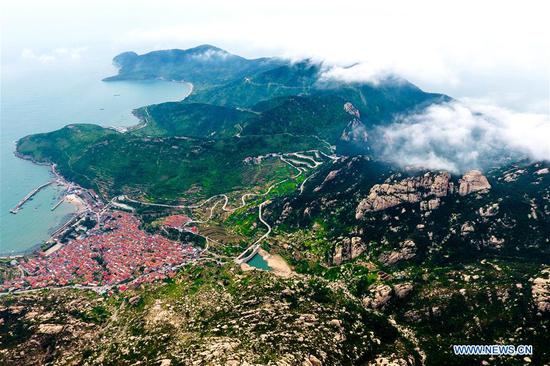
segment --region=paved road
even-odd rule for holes
[[[208,218],[204,220],[191,220],[184,224],[184,227],[189,225],[198,223],[203,224],[211,220],[215,208],[223,201],[222,210],[228,212],[232,212],[247,205],[246,198],[256,196],[267,196],[273,188],[282,183],[288,181],[288,178],[271,185],[265,193],[246,193],[241,196],[241,205],[234,208],[227,207],[230,198],[225,194],[219,194],[211,197],[199,204],[187,205],[174,205],[144,202],[126,197],[125,200],[139,204],[152,206],[183,209],[188,208],[200,208],[210,201],[217,197],[221,197],[221,200],[216,201],[210,208],[210,212]],[[322,155],[332,160],[338,159],[333,155],[329,155],[319,150],[309,150],[304,152],[286,153],[287,154],[274,153],[261,156],[258,158],[276,157],[297,170],[297,174],[290,178],[295,179],[302,175],[308,169],[295,165],[302,164],[311,170],[323,164],[312,157],[303,153],[315,153],[316,157]],[[271,201],[265,199],[258,207],[258,219],[267,227],[267,232],[251,244],[248,248],[235,258],[236,263],[240,263],[248,261],[258,250],[263,240],[269,236],[272,230],[270,224],[265,221],[262,215],[262,210],[265,205]],[[303,194],[304,184],[311,176],[303,181],[299,189]],[[292,159],[292,156],[311,162],[299,161]],[[200,235],[208,241],[213,239]]]

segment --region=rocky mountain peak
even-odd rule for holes
[[[370,190],[369,195],[360,202],[356,209],[356,218],[361,219],[366,212],[379,211],[405,203],[415,203],[427,198],[442,197],[453,191],[454,186],[451,180],[451,175],[447,172],[436,173],[428,172],[422,176],[416,177],[411,177],[395,182],[391,181],[374,185]]]
[[[459,195],[464,196],[469,194],[473,192],[490,190],[491,186],[486,177],[478,170],[471,170],[463,175],[462,179],[459,180],[459,189],[458,191]]]
[[[357,118],[360,118],[360,113],[358,109],[350,102],[346,102],[344,105],[344,110],[351,115]]]

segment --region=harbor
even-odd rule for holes
[[[21,201],[19,201],[17,205],[13,207],[10,211],[10,213],[15,214],[17,214],[24,204],[36,194],[41,190],[46,187],[55,182],[56,181],[50,181],[48,182],[43,184],[39,186],[26,195]]]

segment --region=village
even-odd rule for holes
[[[18,268],[20,275],[0,284],[0,293],[18,292],[43,288],[76,287],[85,287],[101,292],[117,289],[123,292],[128,287],[172,277],[178,268],[199,257],[200,250],[188,244],[172,240],[157,234],[151,234],[141,229],[139,219],[133,215],[131,207],[118,203],[116,197],[105,205],[94,190],[84,189],[72,183],[66,182],[52,167],[57,183],[66,186],[62,199],[70,200],[78,206],[77,212],[64,224],[54,231],[41,250],[31,255],[18,257],[11,261],[11,265]],[[166,227],[183,229],[192,220],[185,216],[175,216],[173,220],[165,223]],[[184,230],[197,234],[197,227],[190,227]]]
[[[75,285],[83,285],[91,287],[101,287],[103,291],[116,287],[121,291],[130,286],[165,278],[172,276],[179,267],[198,257],[200,251],[190,245],[170,240],[162,236],[145,232],[139,228],[139,220],[130,213],[118,211],[108,211],[102,220],[101,225],[91,230],[88,236],[71,240],[53,253],[41,252],[36,256],[17,259],[17,266],[22,270],[22,276],[5,282],[0,287],[1,291],[11,291]]]

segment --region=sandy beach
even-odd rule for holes
[[[70,194],[65,197],[66,201],[76,207],[78,213],[82,212],[86,210],[86,205],[84,201],[79,197],[75,194]]]

